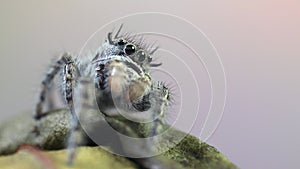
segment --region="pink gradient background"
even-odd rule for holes
[[[171,0],[159,1],[155,0],[149,1],[76,1],[72,0],[40,2],[36,0],[18,1],[1,0],[0,5],[0,20],[1,24],[0,33],[0,74],[1,78],[0,91],[1,122],[10,117],[25,110],[32,110],[41,78],[52,58],[59,55],[64,51],[78,52],[85,40],[96,30],[104,24],[114,19],[131,13],[151,11],[170,13],[185,18],[201,29],[211,40],[217,49],[223,62],[227,78],[228,95],[224,115],[220,125],[208,142],[216,147],[241,168],[249,169],[256,168],[300,168],[299,156],[300,152],[300,109],[299,105],[300,95],[300,57],[300,1],[293,0],[265,0],[243,1],[233,0],[215,1],[176,1]]]

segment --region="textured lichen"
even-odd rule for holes
[[[41,149],[52,160],[54,165],[58,168],[69,168],[65,165],[66,161],[66,150],[61,150],[48,152],[45,150],[51,150],[62,149],[66,144],[68,132],[70,125],[69,120],[71,115],[65,110],[59,110],[49,113],[51,114],[42,119],[38,125],[41,131],[39,136],[37,136],[32,132],[34,129],[35,123],[30,114],[21,115],[10,121],[8,121],[0,126],[0,155],[11,154],[16,152],[18,147],[24,144],[32,145]],[[165,152],[157,157],[159,160],[171,165],[175,168],[181,168],[180,165],[185,168],[214,169],[222,168],[223,169],[235,169],[237,167],[229,161],[226,157],[213,147],[201,141],[195,137],[174,129],[170,128],[169,134],[165,137],[164,141],[159,144],[158,148],[167,148]],[[138,168],[130,159],[114,155],[108,152],[103,150],[99,147],[81,147],[77,149],[79,153],[78,153],[75,164],[75,168],[132,168]],[[22,151],[12,155],[0,157],[0,168],[36,168],[41,167],[40,163],[35,163],[36,159],[31,157],[34,154]],[[125,132],[132,130],[141,131],[149,126],[144,126],[124,127],[125,120],[121,119],[108,119],[115,127],[122,126],[118,130]],[[185,137],[177,144],[178,137]],[[142,132],[134,137],[142,136],[146,134]],[[168,149],[169,145],[176,145],[177,146]],[[171,126],[163,126],[163,128],[168,128]]]
[[[186,135],[186,137],[179,142],[176,146],[172,148],[164,154],[162,155],[176,161],[182,164],[183,166],[188,167],[194,168],[213,169],[220,168],[225,169],[229,169],[238,168],[232,164],[228,159],[215,148],[201,141],[195,137],[190,135]]]

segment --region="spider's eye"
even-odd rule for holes
[[[137,52],[138,60],[140,62],[144,62],[146,58],[146,55],[144,51],[141,50]]]
[[[126,44],[128,42],[126,40],[122,39],[121,39],[116,43],[120,46],[122,46]]]
[[[125,46],[124,51],[125,54],[130,55],[134,54],[135,52],[136,47],[132,44],[129,44]]]

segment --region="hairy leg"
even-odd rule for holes
[[[51,67],[43,80],[41,86],[42,84],[41,90],[39,96],[39,100],[36,106],[34,118],[38,120],[45,115],[47,114],[43,112],[43,109],[45,102],[47,94],[49,91],[49,89],[51,86],[54,78],[59,72],[63,67],[63,66],[67,64],[67,61],[71,58],[70,54],[66,53],[60,57]]]
[[[69,132],[68,145],[68,164],[72,166],[75,157],[76,139],[76,131],[78,128],[78,120],[76,116],[74,105],[74,95],[75,81],[78,77],[77,78],[78,73],[76,73],[76,67],[74,61],[71,57],[67,57],[66,63],[64,67],[63,74],[63,86],[64,96],[67,106],[70,111],[71,115],[71,128]]]
[[[168,88],[160,82],[159,82],[152,84],[152,89],[150,93],[150,97],[151,109],[153,117],[152,128],[149,134],[150,138],[152,136],[154,136],[160,133],[162,129],[160,128],[165,122],[165,116],[167,108],[170,103],[170,93]]]
[[[39,96],[39,100],[36,106],[36,108],[35,119],[38,120],[44,116],[48,114],[43,112],[43,108],[45,104],[45,99],[53,82],[54,77],[63,69],[63,94],[67,106],[71,113],[71,128],[68,141],[68,147],[69,151],[68,158],[68,164],[72,164],[73,161],[75,156],[75,149],[76,145],[75,136],[75,132],[78,127],[78,123],[75,112],[73,98],[73,94],[75,86],[75,81],[77,78],[78,74],[73,57],[70,54],[66,53],[63,55],[55,62],[46,75],[45,79],[42,82],[42,88]],[[35,127],[34,132],[39,133],[38,127]]]
[[[160,140],[155,139],[154,135],[155,136],[160,133],[163,132],[163,125],[165,122],[165,115],[167,108],[170,103],[170,93],[168,88],[161,83],[157,82],[152,84],[150,93],[149,94],[149,98],[150,99],[145,102],[150,102],[151,108],[148,110],[152,112],[152,120],[150,130],[148,134],[149,139],[145,142],[144,148],[146,153],[150,153],[148,155],[152,154],[156,154],[155,150],[155,146]],[[146,158],[132,158],[132,160],[137,162],[140,166],[144,168],[163,169],[168,169],[175,168],[171,162],[164,162],[154,157],[150,157]],[[143,105],[145,104],[141,103],[139,104]]]

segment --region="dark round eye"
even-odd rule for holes
[[[122,46],[126,44],[128,42],[126,40],[122,39],[121,39],[116,43],[120,46]]]
[[[124,53],[128,55],[133,55],[131,54],[135,53],[135,46],[133,44],[130,44],[126,45],[124,49]]]
[[[140,62],[144,62],[145,58],[146,60],[146,55],[144,51],[141,50],[137,52],[138,60]]]

